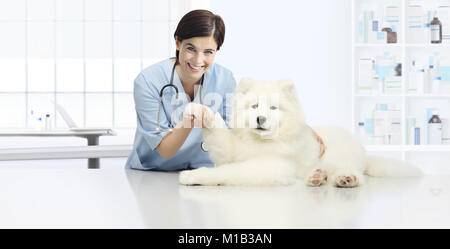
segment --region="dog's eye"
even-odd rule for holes
[[[258,104],[255,104],[250,107],[254,109],[258,108]]]
[[[275,106],[271,106],[270,109],[272,110],[274,110],[279,109]]]

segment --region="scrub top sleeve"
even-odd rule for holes
[[[230,127],[229,123],[232,114],[233,94],[236,87],[236,81],[232,73],[230,72],[229,76],[227,77],[226,84],[227,87],[223,96],[223,119],[228,127]]]
[[[168,129],[168,121],[163,108],[161,106],[160,119],[160,126],[163,131],[156,131],[157,126],[158,128],[157,120],[159,101],[159,95],[157,91],[155,86],[147,81],[142,74],[139,74],[134,83],[134,96],[135,106],[137,117],[137,127],[138,131],[143,137],[153,151],[158,146],[166,134]]]

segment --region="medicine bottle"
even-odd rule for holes
[[[431,43],[442,43],[442,25],[439,19],[435,16],[431,22],[430,24],[431,38]]]

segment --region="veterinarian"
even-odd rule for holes
[[[188,13],[180,20],[174,35],[176,46],[176,57],[167,59],[144,69],[136,78],[134,84],[134,98],[137,117],[137,126],[133,148],[126,164],[126,168],[145,170],[162,170],[166,171],[187,169],[214,165],[210,158],[208,153],[202,142],[202,127],[204,127],[201,117],[183,115],[179,111],[191,101],[204,105],[221,114],[222,118],[228,122],[231,111],[231,103],[227,104],[226,101],[233,92],[236,86],[236,82],[231,71],[215,63],[214,59],[224,41],[225,33],[225,26],[221,17],[206,10],[195,10]],[[162,102],[160,106],[160,94],[162,89],[171,82],[179,91],[180,106],[176,97],[175,87],[166,87],[162,93]],[[211,101],[210,96],[216,97],[221,96]],[[174,121],[179,116],[178,122]]]

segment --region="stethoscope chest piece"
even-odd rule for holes
[[[204,142],[201,142],[201,148],[204,152],[208,152],[208,148],[207,150],[206,145]]]

